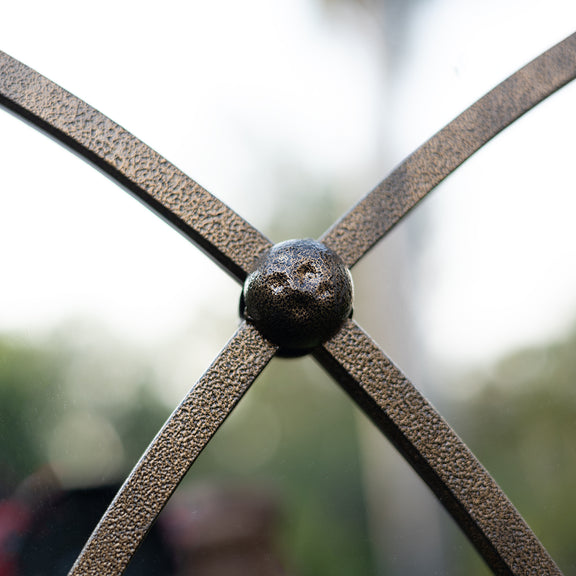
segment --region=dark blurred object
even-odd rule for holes
[[[275,548],[279,515],[277,498],[267,493],[243,487],[236,489],[210,488],[198,489],[177,496],[167,509],[163,525],[178,553],[181,566],[178,572],[182,576],[281,576],[286,574],[282,566]]]
[[[208,487],[179,492],[153,527],[126,570],[126,576],[245,576],[280,576],[285,574],[275,550],[279,514],[278,499],[264,491],[246,487],[236,488]],[[9,499],[0,501],[0,576],[66,576],[92,531],[118,490],[118,485],[63,490],[49,467],[44,467],[26,479]]]
[[[30,514],[27,508],[16,502],[9,500],[2,500],[0,503],[0,576],[15,576],[16,572],[16,564],[19,544],[26,529],[29,523]]]
[[[26,529],[21,535],[17,553],[17,559],[14,563],[14,576],[66,576],[90,534],[118,490],[118,485],[104,487],[86,488],[55,492],[30,510]],[[155,524],[126,571],[126,576],[167,576],[175,574],[172,560],[158,528]],[[9,502],[13,506],[19,506],[22,513],[21,518],[25,520],[23,500]],[[7,572],[7,576],[12,576],[12,572]]]

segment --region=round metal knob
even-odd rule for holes
[[[257,269],[249,275],[245,282],[241,302],[241,315],[256,326],[264,336],[280,347],[280,353],[286,356],[295,356],[304,354],[327,340],[335,334],[352,311],[353,288],[351,275],[339,256],[320,242],[311,239],[283,241],[272,247],[259,263]]]

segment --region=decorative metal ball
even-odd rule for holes
[[[259,329],[264,336],[280,347],[280,353],[286,356],[296,356],[304,354],[327,340],[335,334],[352,312],[353,287],[350,273],[339,256],[320,242],[310,239],[284,241],[275,245],[260,261],[256,270],[249,275],[245,282],[241,302],[241,315]]]

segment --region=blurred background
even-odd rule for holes
[[[570,1],[496,0],[312,0],[173,2],[100,1],[97,5],[59,1],[11,3],[2,7],[0,47],[94,106],[162,154],[274,240],[318,236],[408,154],[498,82],[576,29],[576,5]],[[121,482],[172,410],[226,342],[236,327],[240,287],[188,242],[97,171],[4,111],[0,113],[0,498],[0,575],[16,574],[16,556],[40,554],[26,537],[37,516],[63,494],[80,494]],[[498,481],[566,574],[576,574],[574,479],[576,475],[576,238],[573,170],[576,86],[569,86],[517,122],[465,164],[354,269],[357,320],[432,401]],[[193,467],[160,524],[180,574],[234,574],[489,574],[483,563],[419,479],[311,359],[274,360]]]

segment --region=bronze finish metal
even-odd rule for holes
[[[530,575],[561,574],[556,565],[493,480],[445,422],[369,338],[350,320],[326,345],[314,349],[314,355],[390,439],[437,495],[496,574]],[[254,269],[258,260],[272,246],[268,240],[239,216],[141,142],[82,101],[0,51],[0,104],[49,134],[113,178],[208,253],[241,283]],[[186,471],[277,349],[253,325],[243,322],[235,336],[166,423],[125,483],[69,574],[120,576],[140,542]],[[420,148],[321,238],[350,268],[422,198],[488,140],[536,104],[576,76],[576,35],[572,35],[495,88]]]
[[[245,283],[240,307],[242,316],[257,327],[264,336],[281,347],[279,351],[288,357],[305,354],[333,336],[351,314],[353,291],[351,275],[339,256],[319,242],[311,239],[284,241],[272,247],[261,260],[256,270],[249,275]]]
[[[97,576],[121,574],[158,515],[192,464],[258,375],[271,359],[277,348],[263,338],[254,327],[243,322],[231,340],[173,413],[148,448],[122,487],[94,532],[71,571],[69,576]]]
[[[496,574],[559,575],[560,571],[537,538],[496,483],[451,428],[405,376],[354,321],[349,320],[336,336],[313,353],[318,360],[387,437],[428,485],[464,531]]]
[[[260,255],[271,246],[271,242],[223,203],[149,147],[89,105],[28,67],[0,51],[0,104],[47,133],[100,169],[201,248],[239,282],[243,282]]]
[[[416,204],[482,146],[513,122],[576,76],[576,35],[575,33],[537,58],[504,81],[466,110],[424,144],[398,166],[371,192],[322,235],[320,240],[339,254],[349,269],[398,223]]]

